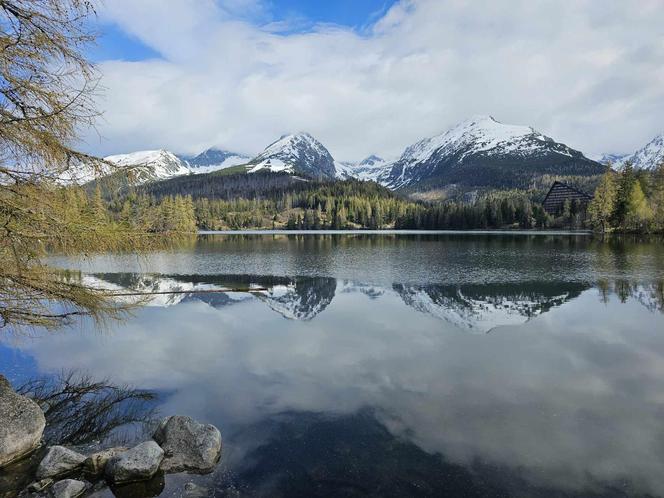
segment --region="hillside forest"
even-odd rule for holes
[[[519,190],[499,190],[477,193],[474,198],[429,202],[399,195],[375,183],[352,180],[330,182],[306,181],[283,174],[266,173],[221,175],[193,175],[145,185],[127,191],[120,195],[102,195],[99,185],[92,191],[88,189],[91,206],[104,205],[105,214],[114,222],[139,227],[150,232],[209,230],[273,229],[306,230],[331,229],[592,229],[600,231],[652,233],[664,231],[664,164],[653,171],[635,170],[628,164],[619,171],[609,170],[596,180],[597,187],[593,201],[587,206],[568,201],[560,212],[550,215],[540,205],[546,193],[543,189]]]

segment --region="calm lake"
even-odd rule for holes
[[[122,323],[111,323],[101,330],[85,319],[60,332],[0,336],[0,371],[17,386],[29,380],[75,370],[94,378],[157,393],[154,407],[160,415],[183,414],[219,426],[225,443],[218,471],[208,476],[170,475],[154,495],[183,496],[185,483],[195,482],[200,496],[654,496],[664,496],[664,245],[662,241],[598,240],[586,234],[456,233],[396,234],[207,234],[184,247],[146,256],[100,256],[84,261],[54,258],[57,265],[83,270],[85,280],[110,289],[185,293],[160,294]],[[227,288],[265,288],[255,293],[216,293],[208,291]],[[96,496],[112,496],[107,489]]]

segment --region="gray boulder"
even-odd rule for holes
[[[63,475],[73,471],[82,466],[86,457],[76,452],[62,446],[51,446],[48,450],[38,467],[36,473],[36,477],[40,480]]]
[[[39,446],[45,426],[45,419],[41,408],[33,401],[28,398],[15,393],[6,378],[0,375],[0,467],[3,467],[26,456]]]
[[[131,449],[112,458],[107,463],[105,471],[106,477],[113,483],[127,483],[150,479],[157,473],[164,456],[164,451],[158,444],[153,441],[149,441],[140,444]]]
[[[222,444],[221,435],[218,429],[212,425],[200,423],[189,417],[179,416],[174,416],[163,419],[152,438],[164,449],[166,455],[160,467],[166,472],[178,472],[187,471],[204,473],[212,471],[218,462],[221,454]]]
[[[84,462],[84,471],[88,474],[95,476],[103,475],[107,464],[110,460],[118,456],[122,453],[126,452],[129,449],[125,447],[117,447],[100,451],[89,456],[88,456]]]
[[[82,481],[70,479],[66,479],[55,483],[50,489],[50,496],[53,498],[76,498],[81,496],[84,494],[88,487],[86,483]]]

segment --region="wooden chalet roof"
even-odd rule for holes
[[[576,200],[584,204],[589,203],[593,197],[586,193],[562,182],[556,181],[552,185],[543,202],[543,206],[546,211],[550,213],[554,213],[560,210],[564,204],[566,200],[572,201]]]

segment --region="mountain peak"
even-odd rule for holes
[[[174,160],[179,161],[177,157],[171,152],[164,149],[157,149],[155,150],[144,150],[123,154],[118,154],[105,157],[104,159],[121,166],[145,164],[161,160],[161,159]]]
[[[465,133],[480,130],[490,138],[507,140],[516,137],[531,135],[533,133],[541,135],[530,126],[506,124],[497,120],[492,116],[488,115],[477,115],[459,123],[442,135],[455,131],[461,131]]]
[[[529,184],[536,176],[544,174],[558,174],[562,171],[572,171],[576,174],[598,174],[602,168],[599,164],[586,158],[583,154],[542,134],[529,126],[505,124],[488,115],[477,115],[459,123],[440,135],[422,140],[408,147],[398,161],[394,163],[387,186],[397,188],[421,184],[436,186],[464,184],[474,187],[488,186],[513,187]]]
[[[359,164],[359,166],[372,166],[385,163],[385,160],[378,156],[373,154],[362,160]]]
[[[478,123],[485,122],[494,122],[499,123],[493,116],[486,114],[478,114],[471,116],[463,122],[474,122]]]
[[[176,176],[186,175],[190,172],[185,163],[173,153],[164,149],[159,149],[155,150],[145,150],[122,154],[113,155],[103,158],[119,167],[131,167],[136,177],[136,183],[143,183],[151,181],[160,180]]]
[[[250,158],[245,155],[223,149],[219,147],[214,146],[207,149],[194,157],[187,160],[188,164],[192,170],[197,173],[206,173],[247,163]]]
[[[278,140],[269,145],[263,152],[250,161],[251,168],[250,172],[265,170],[276,172],[282,171],[302,174],[318,178],[334,178],[336,173],[334,160],[329,152],[320,142],[307,132],[299,132],[297,133],[283,136]]]
[[[664,133],[661,133],[653,138],[650,142],[633,154],[624,156],[618,161],[614,162],[613,166],[618,167],[629,161],[636,169],[653,169],[664,162]]]

